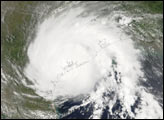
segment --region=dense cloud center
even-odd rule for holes
[[[43,94],[49,91],[51,91],[53,97],[68,95],[76,95],[88,92],[93,89],[95,83],[104,77],[107,71],[110,71],[112,63],[112,59],[118,59],[117,63],[122,64],[120,70],[123,69],[125,76],[131,70],[136,67],[136,70],[139,70],[139,66],[136,60],[136,52],[133,48],[132,44],[129,38],[124,38],[128,42],[124,43],[120,40],[120,31],[116,30],[111,30],[114,28],[108,28],[104,26],[104,22],[101,24],[93,23],[91,22],[94,17],[86,17],[84,18],[79,15],[83,12],[82,9],[74,9],[77,11],[71,10],[62,14],[56,18],[53,16],[45,20],[38,28],[38,32],[36,37],[33,43],[29,47],[28,52],[30,63],[25,70],[32,80],[36,82],[36,87],[39,93],[42,91]],[[138,73],[132,73],[130,78],[136,79]],[[130,67],[127,62],[135,62]],[[114,42],[118,42],[117,45],[112,45]],[[130,48],[130,52],[126,50]],[[125,68],[123,64],[126,64]],[[47,96],[46,94],[43,96]],[[134,57],[127,57],[132,56]]]
[[[131,111],[131,107],[135,104],[136,98],[137,100],[136,94],[139,94],[143,99],[142,109],[147,109],[146,114],[150,114],[148,109],[154,107],[151,102],[147,103],[148,98],[157,103],[152,96],[147,93],[142,89],[138,86],[139,78],[143,77],[143,73],[141,70],[141,66],[137,56],[140,52],[138,50],[134,49],[132,40],[119,28],[118,29],[117,23],[113,20],[111,16],[108,18],[99,18],[95,20],[96,16],[91,14],[87,16],[83,17],[82,16],[85,10],[81,8],[75,8],[63,12],[62,11],[60,15],[56,16],[55,15],[48,18],[43,22],[39,25],[37,33],[35,38],[33,42],[29,45],[28,51],[29,63],[25,69],[25,73],[30,80],[34,83],[33,87],[39,95],[47,99],[53,100],[60,96],[74,96],[82,94],[90,94],[90,99],[89,97],[90,102],[95,102],[97,107],[103,108],[102,102],[106,99],[102,97],[104,93],[109,93],[113,91],[115,95],[113,99],[117,97],[123,104],[125,112],[127,112],[134,117],[134,115]],[[101,114],[102,110],[95,107],[94,115]],[[138,118],[142,117],[142,113],[139,109],[136,115]],[[114,105],[115,101],[111,100],[107,102],[110,106],[110,107]],[[158,115],[162,117],[161,110],[156,110]],[[155,108],[160,109],[159,105]],[[148,106],[144,106],[146,102]],[[95,86],[97,86],[96,91],[95,91]],[[152,116],[157,114],[155,113]]]

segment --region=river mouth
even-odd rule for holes
[[[163,64],[160,57],[162,52],[158,52],[163,48],[158,40],[162,37],[162,31],[155,32],[151,39],[154,39],[158,41],[150,47],[151,42],[149,36],[145,36],[151,31],[145,31],[143,38],[142,33],[144,26],[139,24],[146,21],[143,20],[148,17],[156,22],[160,22],[153,18],[156,16],[161,20],[161,14],[154,14],[148,15],[145,13],[145,17],[131,11],[124,10],[124,5],[134,5],[130,3],[118,2],[60,2],[50,4],[35,2],[36,7],[29,18],[24,16],[23,20],[30,18],[29,23],[31,24],[22,27],[22,32],[25,28],[25,32],[23,34],[27,35],[25,41],[21,37],[21,32],[14,36],[8,35],[6,44],[3,40],[3,51],[7,56],[3,57],[3,62],[1,68],[1,79],[3,95],[3,113],[9,113],[9,118],[13,116],[20,118],[77,118],[133,118],[163,118],[162,108],[163,104],[163,92],[161,91],[163,79]],[[21,44],[14,48],[6,50],[7,46],[16,45],[16,41]],[[11,24],[5,24],[2,19],[1,23],[11,29]],[[18,108],[11,114],[10,114],[14,107]],[[22,10],[19,14],[26,15]],[[155,85],[153,84],[158,78],[159,80]],[[154,24],[156,30],[158,24]],[[8,96],[14,96],[12,100]],[[54,7],[58,4],[61,7]],[[149,27],[147,22],[145,27]],[[17,9],[15,9],[15,14],[17,13]],[[19,30],[16,26],[15,30]],[[12,90],[8,90],[9,86]],[[150,66],[147,66],[148,62]]]

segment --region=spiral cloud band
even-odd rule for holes
[[[102,109],[105,103],[110,106],[109,110],[110,112],[117,98],[120,100],[123,107],[122,113],[128,112],[129,115],[136,118],[153,118],[157,115],[159,118],[163,117],[162,109],[160,107],[157,101],[139,85],[140,79],[144,77],[138,55],[140,54],[140,51],[134,48],[134,44],[129,35],[126,35],[122,29],[117,26],[122,25],[127,25],[130,21],[130,17],[118,23],[114,20],[114,16],[110,15],[111,16],[100,17],[98,13],[87,11],[85,7],[78,7],[70,9],[63,9],[58,13],[47,18],[42,22],[38,26],[36,35],[34,39],[30,44],[28,50],[29,63],[27,65],[25,69],[25,73],[27,76],[33,83],[32,87],[35,89],[37,94],[49,100],[53,100],[61,96],[68,97],[74,97],[82,94],[91,96],[86,100],[84,100],[82,106],[90,102],[95,102],[93,118],[99,118],[102,112]],[[131,108],[137,99],[138,94],[142,100],[140,106],[141,109],[136,109],[135,114],[131,112]],[[112,95],[112,98],[103,98],[104,93]],[[77,106],[70,109],[73,110],[81,106]]]

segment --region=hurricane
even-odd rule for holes
[[[35,102],[30,104],[37,104],[38,106],[51,107],[41,111],[37,107],[32,111],[24,111],[23,106],[17,108],[17,112],[23,109],[24,113],[19,113],[26,118],[32,116],[32,118],[48,118],[71,119],[80,119],[78,118],[90,119],[163,119],[163,98],[159,96],[164,93],[160,89],[158,95],[150,91],[149,86],[154,89],[149,83],[152,77],[147,77],[152,74],[156,74],[155,71],[162,70],[157,73],[159,83],[162,79],[162,89],[163,87],[163,63],[151,73],[147,71],[146,65],[150,66],[155,64],[153,63],[148,63],[145,50],[138,46],[142,44],[136,42],[135,37],[137,38],[142,37],[133,32],[134,25],[136,21],[140,23],[145,18],[143,17],[131,14],[126,11],[119,9],[123,3],[117,2],[88,2],[65,2],[61,5],[54,2],[58,7],[53,8],[51,4],[47,8],[39,4],[34,10],[35,11],[34,16],[39,11],[39,15],[35,16],[37,19],[34,26],[31,24],[29,28],[30,31],[26,38],[27,40],[23,48],[23,50],[27,57],[27,60],[23,67],[19,67],[10,61],[9,63],[18,76],[15,84],[20,84],[34,92],[18,93],[14,91],[15,96],[19,98],[25,97],[30,103],[31,99],[39,99]],[[7,74],[1,64],[1,83],[8,84],[7,79],[14,80],[14,77]],[[44,101],[39,104],[40,99]],[[49,104],[44,105],[45,102]],[[160,101],[162,98],[162,104]]]

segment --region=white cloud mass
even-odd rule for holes
[[[25,73],[30,80],[35,84],[32,86],[36,91],[36,93],[46,99],[53,100],[60,96],[74,96],[82,94],[90,94],[89,100],[83,101],[84,104],[88,102],[94,102],[96,103],[93,116],[90,118],[100,118],[104,103],[110,106],[109,113],[117,98],[120,99],[123,107],[123,113],[126,111],[131,116],[135,118],[163,118],[163,109],[159,105],[152,95],[139,86],[139,78],[144,76],[144,74],[141,70],[141,65],[137,55],[141,54],[140,51],[134,48],[133,42],[130,37],[125,34],[121,28],[117,27],[118,24],[111,17],[107,18],[99,18],[95,20],[96,15],[91,13],[87,16],[82,16],[85,12],[85,8],[72,8],[74,9],[64,10],[58,15],[53,15],[44,20],[43,22],[38,25],[36,36],[29,46],[28,51],[29,62],[25,69]],[[136,94],[140,94],[141,100],[140,108],[135,109],[136,114],[132,113],[131,109],[137,98]],[[102,97],[103,93],[114,91],[115,95],[111,100]],[[124,25],[122,21],[120,25]],[[93,89],[97,86],[96,90]]]

